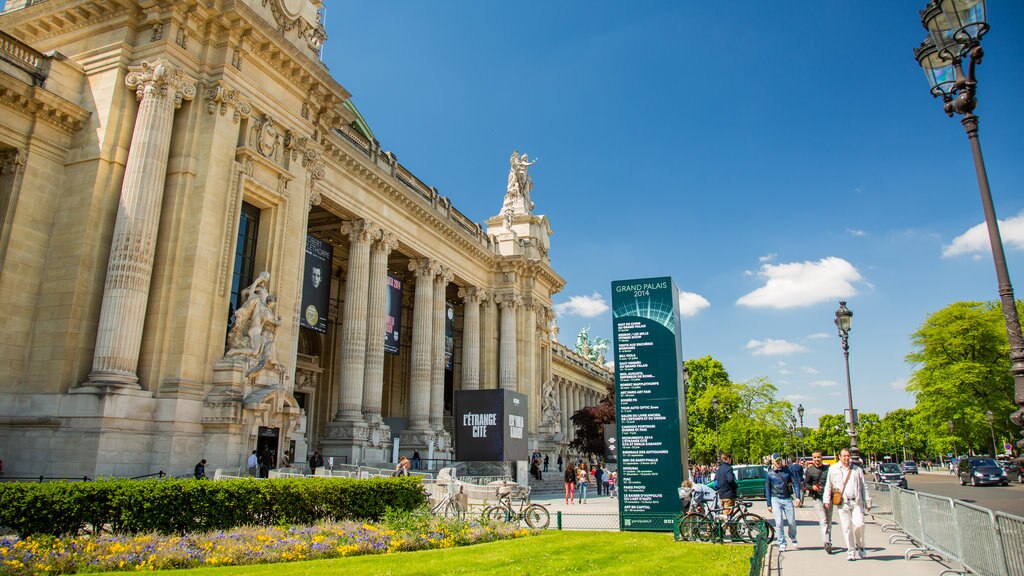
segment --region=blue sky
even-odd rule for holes
[[[580,327],[591,326],[591,335],[611,337],[610,284],[613,280],[670,275],[684,293],[683,349],[686,359],[710,355],[723,362],[735,382],[764,375],[807,410],[807,421],[844,409],[846,396],[842,353],[833,320],[841,298],[854,313],[850,342],[854,404],[862,411],[884,412],[914,404],[902,388],[913,368],[904,362],[912,333],[929,314],[957,300],[997,300],[995,273],[986,236],[967,232],[984,221],[969,146],[958,120],[946,118],[911,53],[924,37],[917,12],[925,2],[803,2],[786,5],[762,2],[459,2],[330,2],[324,62],[348,90],[384,148],[478,223],[498,213],[505,190],[509,155],[514,148],[540,160],[531,169],[536,210],[552,220],[552,264],[568,283],[555,297],[562,342],[571,346]],[[1024,61],[1024,3],[991,2],[985,61],[979,68],[981,138],[1012,277],[1019,297],[1024,289],[1024,117],[1020,108]]]

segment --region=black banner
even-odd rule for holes
[[[445,333],[445,367],[448,372],[453,371],[454,367],[454,308],[450,303],[446,302]]]
[[[527,400],[525,395],[502,389],[488,390],[461,390],[456,392],[455,433],[456,459],[462,461],[518,461],[527,459],[527,441],[525,427],[527,416]]]
[[[333,250],[332,246],[311,235],[307,235],[303,285],[301,305],[300,325],[322,333],[326,333],[331,280]]]
[[[402,279],[388,274],[387,281],[386,304],[386,319],[384,349],[386,353],[397,355],[400,353],[400,333],[402,309]]]

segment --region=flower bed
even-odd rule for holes
[[[446,548],[527,536],[538,532],[501,523],[435,518],[421,510],[410,513],[389,512],[382,524],[351,522],[325,522],[310,526],[284,527],[244,527],[232,530],[180,536],[155,534],[128,536],[108,535],[67,537],[35,536],[22,539],[11,536],[0,538],[0,573],[17,575],[26,574],[60,574],[122,570],[178,569],[205,566],[240,565],[322,559],[368,554],[386,554],[394,552]]]

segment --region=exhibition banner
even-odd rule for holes
[[[395,355],[399,354],[400,348],[400,334],[402,307],[402,279],[388,274],[387,281],[386,302],[385,335],[384,352]]]
[[[484,390],[458,390],[455,396],[455,458],[459,461],[478,461],[497,462],[526,460],[528,447],[525,427],[527,416],[527,397],[522,394],[502,389]]]
[[[304,271],[304,279],[302,291],[300,322],[301,326],[323,333],[327,333],[327,318],[329,310],[329,302],[331,279],[333,247],[329,244],[311,235],[307,235]]]
[[[454,308],[451,303],[446,302],[445,331],[445,369],[450,372],[454,370]]]
[[[612,290],[617,429],[620,499],[620,530],[672,531],[672,515],[682,512],[678,489],[686,478],[688,455],[685,388],[683,380],[678,297],[678,290],[670,277],[663,277],[612,282]]]

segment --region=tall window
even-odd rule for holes
[[[234,321],[234,313],[240,304],[241,290],[247,287],[253,282],[255,275],[255,263],[260,214],[260,209],[243,201],[238,231],[232,278],[228,324],[228,334]]]

